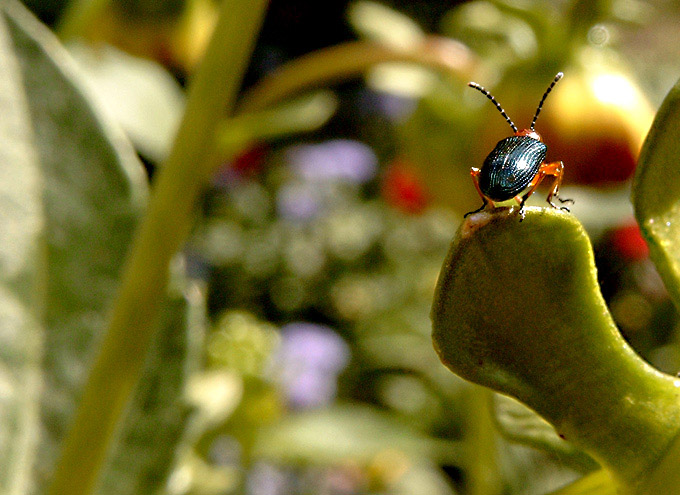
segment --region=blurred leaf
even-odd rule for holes
[[[499,466],[502,478],[505,483],[507,493],[518,494],[536,494],[544,495],[569,484],[583,477],[587,471],[573,469],[561,461],[560,457],[529,446],[523,445],[512,441],[508,441],[501,437],[497,439]]]
[[[223,122],[217,131],[217,150],[226,156],[231,156],[252,142],[282,137],[289,134],[315,130],[326,122],[334,113],[337,107],[337,98],[329,91],[319,91],[308,95],[297,98],[289,102],[283,103],[268,109],[239,115]]]
[[[493,398],[493,404],[495,411],[495,418],[500,432],[506,439],[535,447],[549,452],[561,462],[582,470],[596,468],[597,464],[591,457],[568,442],[559,437],[552,426],[532,410],[518,401],[502,394],[495,394]]]
[[[380,3],[363,0],[350,4],[347,15],[350,24],[361,36],[367,39],[377,41],[396,48],[410,48],[419,44],[424,40],[425,34],[418,24],[409,17]]]
[[[680,233],[680,168],[677,163],[680,152],[680,84],[679,81],[666,97],[659,110],[643,145],[638,162],[634,184],[633,199],[637,221],[650,247],[650,256],[654,262],[676,306],[680,307]]]
[[[160,65],[152,61],[131,56],[111,46],[104,45],[93,48],[82,43],[74,43],[69,46],[69,51],[76,59],[84,73],[88,88],[112,118],[120,124],[141,154],[156,162],[161,162],[167,156],[178,126],[184,107],[184,96],[179,85],[169,73]]]
[[[161,493],[170,470],[175,460],[175,446],[180,443],[188,420],[189,406],[182,400],[189,376],[198,368],[202,354],[205,326],[205,304],[203,291],[196,285],[186,287],[183,280],[178,280],[177,292],[170,297],[163,311],[153,347],[146,361],[145,370],[125,419],[124,425],[112,452],[100,486],[97,492],[102,495],[131,495],[145,493]]]
[[[27,94],[23,85],[21,68],[14,52],[8,26],[4,14],[0,20],[0,69],[3,75],[0,79],[0,108],[2,112],[0,123],[0,168],[2,176],[0,183],[0,391],[0,493],[25,494],[30,483],[31,472],[38,446],[36,440],[40,427],[41,362],[44,344],[41,323],[46,296],[46,287],[42,276],[46,268],[46,261],[43,255],[44,246],[42,236],[45,226],[40,179],[41,172],[38,154],[33,139]]]
[[[452,495],[457,493],[450,484],[450,480],[443,471],[436,466],[422,463],[418,463],[409,467],[409,469],[394,482],[389,486],[389,492],[398,495]]]
[[[344,405],[322,410],[302,413],[286,417],[283,421],[261,431],[255,445],[255,455],[271,458],[284,462],[298,462],[310,464],[335,464],[351,459],[356,462],[365,463],[371,462],[376,456],[387,451],[397,451],[412,459],[443,461],[454,464],[462,458],[458,444],[431,439],[401,423],[388,415],[366,406]]]
[[[438,394],[458,398],[458,394],[465,388],[465,383],[442,366],[432,348],[431,333],[431,323],[425,314],[425,309],[419,304],[418,310],[409,310],[406,304],[401,304],[398,311],[393,310],[374,319],[370,319],[357,327],[357,346],[368,366],[377,370],[398,370],[412,373],[427,380],[428,384],[434,387]],[[459,411],[446,408],[448,412],[455,416]],[[457,407],[462,403],[456,402]]]
[[[13,303],[1,302],[8,314],[20,311],[22,298],[34,308],[33,323],[21,336],[23,349],[7,353],[3,366],[12,363],[17,375],[25,369],[27,376],[15,376],[12,385],[22,392],[21,424],[15,418],[11,402],[0,403],[3,430],[14,432],[16,438],[2,443],[4,460],[0,489],[4,493],[26,493],[29,483],[41,494],[50,476],[59,445],[69,427],[94,350],[98,344],[135,222],[146,195],[146,184],[141,167],[132,149],[107,121],[94,112],[79,87],[67,54],[57,45],[49,33],[15,2],[6,2],[0,27],[0,62],[4,69],[3,103],[4,128],[0,129],[5,179],[0,194],[3,216],[1,236],[12,235],[2,243],[2,278],[12,277]],[[187,372],[197,360],[196,339],[201,333],[202,295],[194,289],[185,298],[183,280],[167,303],[153,352],[148,356],[145,373],[110,460],[101,494],[143,493],[164,483],[184,421],[185,407],[180,401]],[[42,368],[35,353],[36,337],[45,343]],[[28,379],[45,381],[40,398]],[[39,284],[26,294],[31,278]],[[4,349],[15,349],[16,344],[8,342]],[[33,438],[34,451],[24,438]],[[31,362],[31,371],[17,363],[27,363]]]
[[[94,487],[122,416],[143,373],[146,355],[153,342],[155,326],[167,288],[170,263],[188,236],[200,194],[216,166],[214,152],[214,133],[220,118],[231,110],[266,7],[266,1],[235,0],[221,4],[219,19],[206,52],[204,62],[192,80],[187,101],[187,107],[171,151],[154,182],[155,187],[145,215],[135,235],[101,346],[84,387],[76,418],[66,440],[50,486],[50,493],[57,495],[67,493],[71,495],[89,493]]]
[[[537,34],[533,28],[530,17],[541,19],[541,16],[529,15],[530,10],[508,8],[500,2],[478,1],[461,3],[453,8],[443,20],[443,27],[446,34],[467,44],[483,57],[485,61],[494,67],[501,68],[511,64],[537,56],[539,49]]]
[[[477,61],[470,51],[463,45],[441,37],[435,37],[427,40],[421,45],[407,49],[397,49],[379,43],[363,41],[348,42],[313,52],[285,64],[267,76],[245,94],[240,105],[240,112],[260,110],[302,91],[317,86],[333,84],[360,76],[377,64],[388,62],[405,62],[425,66],[443,73],[464,77],[472,72]]]
[[[605,470],[598,470],[556,491],[550,493],[550,495],[616,495],[620,493],[616,485],[613,481],[610,474]]]
[[[2,207],[0,308],[4,308],[2,322],[13,327],[5,338],[1,369],[12,369],[12,376],[3,376],[3,384],[20,393],[21,401],[8,392],[0,407],[0,416],[7,439],[3,443],[0,489],[3,493],[27,493],[29,484],[41,494],[52,470],[58,447],[70,424],[84,379],[105,321],[135,221],[147,191],[140,164],[124,138],[92,109],[80,90],[68,57],[47,32],[18,3],[6,2],[0,24],[0,63],[3,67],[2,94],[3,126],[0,130],[3,174],[0,196]],[[123,429],[102,494],[140,493],[139,487],[163,484],[183,422],[183,405],[179,403],[189,362],[196,360],[194,338],[201,301],[195,294],[189,306],[179,293],[168,304],[154,354],[148,357],[146,372]],[[45,351],[38,353],[41,341]],[[41,379],[45,386],[36,388]]]
[[[3,366],[13,371],[3,382],[21,396],[21,403],[8,392],[2,406],[2,430],[13,433],[2,445],[3,472],[0,481],[0,492],[9,493],[14,489],[21,493],[31,477],[31,485],[41,488],[52,469],[58,446],[68,427],[117,282],[118,275],[137,216],[147,192],[141,166],[124,138],[94,112],[75,82],[74,69],[47,29],[38,24],[17,1],[3,2],[0,29],[0,63],[3,67],[1,140],[3,176],[0,196],[2,219],[0,233],[5,322],[11,317],[20,321],[11,324],[12,333],[5,333]],[[42,380],[40,397],[35,387]]]

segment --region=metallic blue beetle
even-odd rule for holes
[[[491,100],[512,128],[515,134],[500,141],[484,161],[481,169],[471,168],[471,176],[474,184],[484,203],[479,209],[469,212],[465,216],[481,211],[488,205],[494,206],[494,202],[504,201],[513,198],[519,203],[520,222],[524,219],[524,204],[546,176],[554,177],[553,186],[546,200],[552,207],[558,208],[552,201],[554,197],[563,203],[573,203],[572,199],[560,199],[558,194],[563,175],[563,165],[561,161],[548,163],[544,162],[547,149],[540,136],[534,129],[536,121],[546,98],[556,84],[564,75],[560,72],[555,77],[540,101],[529,129],[518,129],[493,96],[485,88],[471,81],[468,85],[478,90]],[[560,209],[570,211],[565,206]],[[523,190],[528,191],[520,196]]]

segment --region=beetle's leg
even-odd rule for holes
[[[481,190],[479,184],[479,179],[480,169],[472,167],[470,172],[473,183],[476,189],[483,201],[482,206],[476,210],[471,211],[465,214],[464,217],[465,218],[470,215],[482,211],[489,203],[493,208],[494,203],[485,196]]]
[[[514,198],[519,204],[519,210],[520,222],[524,220],[525,215],[525,211],[524,207],[525,203],[530,196],[534,193],[545,176],[539,168],[539,171],[534,177],[528,186],[528,191],[523,195],[519,195]]]
[[[523,209],[524,205],[527,200],[535,191],[538,187],[545,176],[545,173],[542,172],[542,167],[541,167],[528,186],[528,191],[523,195],[519,195],[514,198],[519,204],[521,209]]]
[[[552,207],[557,208],[557,207],[552,201],[553,197],[557,198],[562,203],[574,203],[573,199],[562,199],[558,195],[563,176],[564,167],[563,162],[559,161],[560,162],[554,162],[542,165],[540,170],[544,171],[544,175],[553,175],[555,179],[552,189],[547,197],[547,201]],[[562,210],[571,211],[566,207],[561,207]]]
[[[487,206],[488,202],[489,201],[485,198],[484,197],[482,206],[475,210],[468,212],[464,214],[464,218],[466,218],[470,215],[477,213],[481,211]]]

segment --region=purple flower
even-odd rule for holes
[[[377,113],[384,115],[392,121],[398,123],[403,122],[409,118],[417,107],[417,103],[414,98],[386,92],[377,92],[368,90],[361,95],[360,105],[366,114]]]
[[[278,214],[282,217],[291,220],[309,220],[315,218],[321,210],[321,201],[317,190],[308,184],[291,183],[281,187],[278,192],[276,197]]]
[[[337,385],[337,376],[346,367],[349,357],[349,347],[333,330],[326,326],[302,322],[296,322],[284,326],[281,331],[282,341],[276,359],[276,369],[291,407],[302,409],[321,407],[329,403],[335,396]]]
[[[317,144],[311,144],[299,145],[289,148],[286,154],[286,158],[291,167],[303,178],[310,181],[342,180],[354,183],[364,183],[372,179],[376,175],[378,159],[371,147],[358,141],[345,139],[336,139]]]
[[[273,465],[265,462],[257,462],[247,475],[245,491],[247,495],[283,495],[291,493],[292,478],[288,473]]]

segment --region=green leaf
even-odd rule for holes
[[[664,100],[655,118],[642,148],[638,162],[633,189],[633,201],[637,220],[643,234],[649,245],[651,259],[653,260],[676,307],[680,307],[680,225],[680,168],[677,163],[680,152],[680,80],[670,91]],[[680,440],[678,436],[665,454],[662,459],[649,474],[645,486],[649,493],[657,492],[669,484],[677,486],[677,466],[680,461]]]
[[[348,22],[361,37],[398,48],[410,48],[423,42],[425,34],[421,27],[410,17],[380,3],[364,0],[360,0],[350,4],[347,13]]]
[[[503,437],[509,440],[538,448],[554,455],[560,462],[581,470],[591,470],[597,466],[596,462],[588,455],[568,442],[566,442],[557,435],[553,426],[532,410],[523,404],[507,396],[500,394],[493,394],[493,404],[497,426]]]
[[[216,130],[217,151],[225,157],[229,158],[253,142],[271,139],[279,138],[289,134],[314,130],[326,123],[336,110],[337,106],[337,99],[331,91],[318,91],[272,107],[264,110],[248,112],[226,120]]]
[[[255,456],[261,456],[284,462],[297,462],[309,464],[329,464],[340,463],[348,459],[368,463],[381,453],[387,451],[398,451],[412,459],[431,459],[458,464],[462,458],[459,446],[451,442],[443,442],[432,439],[370,407],[353,405],[344,405],[324,410],[306,412],[290,416],[268,428],[263,429],[258,435],[255,447]]]
[[[586,451],[607,468],[624,484],[638,483],[645,472],[657,462],[680,428],[679,379],[658,372],[639,358],[621,337],[606,307],[598,286],[591,245],[583,228],[574,216],[555,209],[532,208],[527,208],[526,219],[520,223],[515,210],[499,209],[470,216],[461,226],[441,271],[432,311],[434,345],[443,363],[462,377],[517,398],[539,413],[554,426],[560,435]]]
[[[188,423],[189,406],[183,399],[188,380],[201,362],[205,329],[205,300],[203,291],[194,284],[188,284],[178,275],[177,287],[165,305],[151,351],[147,357],[143,374],[105,469],[97,493],[101,495],[132,495],[144,493],[162,493],[175,458],[175,447],[183,441],[183,433]]]
[[[83,72],[87,87],[96,100],[123,129],[141,154],[156,162],[160,162],[166,158],[177,130],[184,107],[184,95],[179,85],[169,72],[156,62],[132,56],[109,45],[92,47],[82,43],[71,43],[68,47],[70,54],[75,58]]]
[[[0,429],[5,437],[0,444],[0,492],[22,494],[33,490],[44,494],[59,447],[71,423],[90,362],[99,342],[134,226],[146,196],[146,179],[134,152],[118,130],[101,117],[83,93],[69,57],[48,32],[17,2],[4,2],[0,19],[0,61],[4,75],[0,82],[3,118],[0,130],[3,176],[0,186],[0,241],[0,329],[5,328],[0,359],[0,380],[9,391],[0,405]],[[147,493],[163,484],[187,413],[180,399],[191,364],[197,361],[195,337],[201,334],[202,295],[195,288],[184,295],[184,282],[180,282],[165,306],[154,350],[148,357],[140,387],[126,417],[105,474],[101,494]]]
[[[677,160],[680,155],[680,82],[678,82],[665,98],[654,120],[643,146],[639,157],[633,189],[633,201],[637,220],[650,248],[650,256],[654,262],[676,306],[680,308],[680,229],[680,167]]]
[[[585,476],[574,482],[556,491],[550,493],[550,495],[616,495],[620,493],[615,483],[612,479],[610,474],[605,470],[599,470]]]
[[[112,308],[106,332],[84,388],[74,423],[64,444],[49,490],[52,495],[91,493],[97,480],[121,417],[142,374],[145,358],[153,340],[155,327],[166,291],[170,262],[189,234],[200,193],[218,164],[214,151],[214,134],[219,118],[231,112],[266,6],[264,0],[230,0],[221,4],[219,17],[201,65],[190,85],[185,113],[170,153],[154,182],[154,192],[132,243],[116,298]]]
[[[51,471],[58,446],[69,424],[117,282],[119,268],[124,257],[135,220],[147,192],[141,165],[119,132],[101,120],[77,86],[70,61],[46,28],[40,25],[17,1],[2,2],[0,21],[1,108],[3,117],[0,129],[2,180],[0,184],[0,305],[5,338],[0,366],[7,391],[0,406],[0,429],[7,434],[0,453],[0,493],[24,493],[29,485],[41,487]]]

